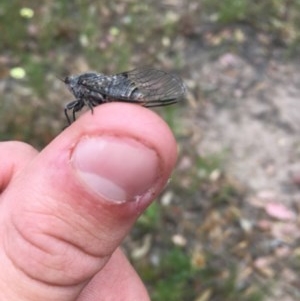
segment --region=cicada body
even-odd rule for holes
[[[182,80],[176,75],[163,71],[150,68],[138,68],[133,70],[109,76],[100,73],[92,72],[69,76],[63,80],[75,97],[75,100],[67,104],[65,108],[65,115],[70,125],[71,121],[67,111],[72,111],[72,118],[74,122],[77,114],[85,105],[93,111],[93,107],[97,106],[103,103],[117,101],[140,104],[146,107],[153,107],[169,105],[175,103],[184,96],[186,89]]]

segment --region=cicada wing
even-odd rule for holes
[[[160,70],[149,68],[139,68],[116,75],[126,77],[129,81],[130,85],[135,88],[131,96],[136,96],[136,99],[144,103],[144,105],[148,107],[165,105],[169,104],[174,103],[185,94],[186,89],[184,84],[180,78],[173,74]]]

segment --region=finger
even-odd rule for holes
[[[1,160],[0,177],[0,193],[5,189],[17,172],[21,170],[24,166],[36,156],[38,152],[34,148],[27,144],[21,142],[15,141],[9,141],[5,142],[0,142],[0,156]]]
[[[138,106],[114,103],[95,108],[93,116],[89,112],[61,134],[46,148],[18,175],[7,189],[1,212],[0,221],[7,226],[1,236],[5,251],[0,261],[4,268],[14,268],[13,279],[26,276],[26,282],[23,278],[19,290],[25,300],[33,300],[33,297],[45,300],[73,300],[96,273],[101,270],[129,230],[136,219],[165,186],[176,161],[176,144],[168,127],[158,116],[149,110]],[[36,290],[27,291],[33,279],[35,284],[40,284]],[[57,299],[57,295],[64,298]]]
[[[117,249],[101,272],[96,274],[86,287],[84,288],[77,301],[92,301],[105,300],[109,296],[111,300],[120,300],[120,292],[122,292],[122,297],[126,296],[126,300],[135,301],[149,301],[149,297],[147,292],[140,279],[122,252],[118,249]]]

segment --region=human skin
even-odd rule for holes
[[[169,128],[163,120],[150,110],[137,105],[122,103],[107,103],[94,108],[93,114],[86,112],[75,122],[67,128],[40,152],[25,143],[13,141],[0,142],[0,300],[21,301],[25,300],[89,301],[148,301],[149,297],[142,282],[119,248],[120,244],[139,216],[164,188],[175,165],[177,153],[175,140]]]

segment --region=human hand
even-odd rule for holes
[[[93,116],[89,111],[63,132],[43,150],[39,153],[28,145],[18,142],[0,142],[0,149],[0,279],[0,300],[19,301],[48,301],[106,301],[145,301],[149,299],[143,284],[118,247],[138,217],[165,186],[176,161],[176,143],[167,125],[153,112],[140,106],[120,103],[110,103],[95,107]]]

